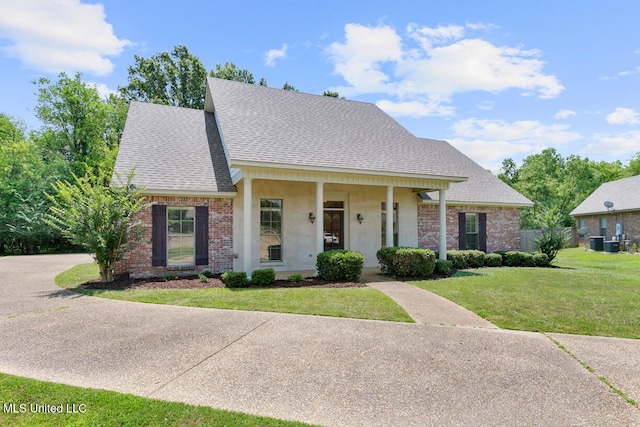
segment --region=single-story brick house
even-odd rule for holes
[[[589,230],[585,237],[596,236],[604,236],[606,240],[617,239],[621,241],[627,240],[631,243],[640,243],[640,175],[604,183],[598,188],[569,214],[575,218],[578,230],[587,226]],[[604,202],[611,202],[612,206],[606,207]]]
[[[178,272],[209,270],[216,272],[230,270],[251,272],[268,266],[277,271],[314,270],[317,253],[337,247],[363,252],[366,266],[377,266],[376,251],[387,244],[438,249],[443,253],[446,248],[476,248],[487,251],[520,249],[519,209],[533,203],[444,141],[417,138],[373,104],[208,78],[204,111],[134,102],[130,107],[114,171],[123,176],[135,169],[134,184],[145,189],[145,195],[154,205],[139,216],[148,227],[144,238],[117,266],[117,272],[128,272],[133,276],[155,276]]]

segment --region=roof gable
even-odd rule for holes
[[[213,114],[199,110],[136,102],[131,102],[114,170],[122,176],[126,176],[131,170],[135,170],[134,183],[139,186],[144,186],[148,192],[186,193],[195,194],[235,193],[235,188],[232,184],[222,145]]]
[[[231,167],[248,162],[277,166],[286,165],[302,168],[308,167],[360,171],[375,171],[383,173],[400,173],[462,180],[467,176],[459,168],[434,152],[431,146],[418,139],[374,104],[271,88],[208,77],[206,109],[215,113],[228,154]]]
[[[635,176],[605,183],[598,188],[570,213],[571,216],[577,216],[593,214],[608,213],[607,209],[604,205],[605,200],[613,203],[615,211],[629,211],[640,210],[640,175]]]

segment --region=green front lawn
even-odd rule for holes
[[[461,271],[454,277],[442,280],[414,282],[412,284],[447,298],[471,310],[502,328],[521,330],[607,336],[640,339],[640,255],[618,254],[607,254],[600,252],[587,252],[580,248],[562,250],[553,264],[562,268],[487,268]]]
[[[310,425],[305,423],[285,421],[204,407],[144,398],[128,394],[69,386],[23,378],[0,373],[0,412],[0,425],[5,426],[168,426],[280,426],[302,427]],[[62,409],[62,413],[48,413],[38,412],[39,408],[48,408],[44,405]]]
[[[304,314],[366,319],[413,322],[404,309],[380,291],[368,287],[336,288],[250,288],[235,289],[221,288],[189,289],[165,289],[110,291],[75,288],[80,284],[99,277],[96,264],[84,264],[72,268],[56,277],[56,283],[60,286],[90,295],[113,299],[150,303],[212,308]]]

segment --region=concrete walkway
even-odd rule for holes
[[[140,304],[82,296],[58,289],[52,281],[55,274],[89,258],[84,255],[0,258],[0,372],[79,386],[101,388],[151,397],[329,426],[480,426],[534,426],[545,425],[600,426],[640,426],[640,411],[626,402],[596,377],[604,374],[615,387],[640,402],[637,382],[640,359],[640,341],[567,336],[553,333],[552,337],[595,370],[594,375],[543,334],[494,329],[454,327],[295,315]]]
[[[388,282],[378,282],[368,283],[369,286],[379,290],[386,294],[407,311],[407,312],[417,323],[437,325],[492,328],[497,328],[495,325],[463,307],[433,293],[419,288],[403,282],[395,281]]]

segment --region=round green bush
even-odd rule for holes
[[[237,272],[231,271],[223,273],[221,277],[223,282],[224,282],[226,287],[231,288],[240,288],[248,286],[248,280],[246,272]]]
[[[356,251],[342,250],[332,250],[318,254],[316,264],[318,275],[321,279],[332,281],[347,281],[356,282],[360,279],[364,262],[364,257],[362,253]]]
[[[269,269],[265,269],[257,270],[253,271],[251,278],[251,282],[256,285],[261,286],[266,286],[271,284],[275,282],[275,271],[271,268],[267,268]]]

